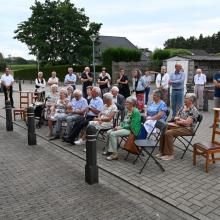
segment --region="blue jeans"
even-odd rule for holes
[[[172,101],[171,105],[172,103],[172,116],[175,117],[177,112],[183,105],[184,90],[182,89],[178,89],[180,90],[172,90],[171,103]]]
[[[148,99],[150,91],[150,87],[146,87],[148,88],[145,88],[145,103],[147,106],[148,100]]]

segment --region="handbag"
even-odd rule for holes
[[[136,146],[134,142],[136,138],[134,134],[131,132],[128,137],[124,144],[124,149],[130,153],[137,155],[139,155],[141,152],[141,148],[140,148],[137,146]]]

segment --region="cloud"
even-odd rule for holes
[[[211,35],[219,31],[220,17],[219,12],[220,0],[187,0],[181,1],[171,0],[167,1],[161,0],[140,0],[136,1],[132,0],[113,0],[109,1],[91,0],[70,0],[79,8],[85,7],[85,14],[90,17],[90,21],[100,22],[103,23],[100,33],[103,35],[120,36],[126,37],[135,45],[139,47],[147,47],[152,50],[157,47],[162,47],[164,42],[168,39],[180,36],[186,37],[193,36],[198,37],[201,32],[204,36]],[[0,35],[0,45],[1,51],[6,56],[11,53],[14,56],[23,56],[27,58],[34,57],[29,55],[28,54],[28,50],[26,46],[13,38],[14,35],[13,31],[17,28],[17,24],[28,19],[31,14],[30,6],[34,4],[34,0],[1,0],[0,17],[1,34]],[[44,0],[39,1],[44,2]]]

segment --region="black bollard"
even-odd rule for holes
[[[32,107],[28,107],[27,110],[28,127],[28,145],[35,145],[37,144],[36,141],[35,124],[34,111],[34,108]]]
[[[96,144],[96,132],[97,132],[95,127],[92,125],[88,125],[86,131],[86,156],[85,175],[85,181],[89,184],[99,183],[98,182],[98,168],[97,163]]]
[[[19,91],[22,91],[21,82],[21,80],[19,80]]]
[[[204,89],[203,96],[204,99],[203,104],[203,111],[208,111],[208,100],[209,96],[208,98],[209,93],[208,95],[209,92],[208,89]]]
[[[6,118],[6,130],[9,131],[13,131],[13,127],[12,116],[12,112],[11,103],[8,99],[6,102],[5,100],[5,104]]]

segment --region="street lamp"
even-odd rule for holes
[[[95,67],[95,42],[97,38],[97,36],[93,34],[90,36],[90,38],[93,44],[93,68],[94,82],[94,86],[96,86],[96,82]]]

